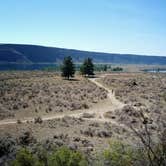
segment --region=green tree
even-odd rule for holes
[[[81,74],[87,76],[88,75],[89,76],[94,75],[94,65],[91,58],[86,58],[88,59],[85,59],[81,67],[80,66],[80,70]]]
[[[117,72],[123,71],[123,68],[119,67],[116,67],[111,70]]]
[[[103,71],[107,71],[108,67],[107,69],[107,65],[104,65],[103,70]]]
[[[70,77],[74,77],[75,71],[75,66],[72,60],[71,56],[68,56],[64,58],[63,63],[61,69],[62,73],[62,77],[64,77],[68,79],[68,81]]]

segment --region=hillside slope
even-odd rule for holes
[[[94,62],[99,63],[110,63],[131,64],[153,64],[166,65],[166,57],[152,56],[135,55],[129,54],[118,54],[110,53],[92,52],[75,50],[71,49],[67,49],[52,47],[48,47],[32,45],[12,44],[1,44],[0,47],[0,62],[8,62],[23,63],[21,62],[27,63],[31,62],[32,63],[57,63],[61,61],[64,57],[69,55],[73,58],[75,62],[82,62],[84,58],[89,57],[93,58]]]

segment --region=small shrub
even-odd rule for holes
[[[88,109],[89,108],[88,104],[84,103],[83,102],[82,106],[84,109]]]
[[[133,151],[129,146],[125,145],[120,142],[118,142],[114,141],[110,143],[110,147],[109,149],[104,151],[104,158],[106,163],[114,166],[132,166],[133,164],[133,159],[134,155]]]
[[[30,143],[34,143],[36,141],[32,135],[33,134],[29,131],[24,131],[19,137],[19,143],[22,145],[29,145]]]
[[[22,122],[19,118],[17,121],[17,124],[21,124]]]
[[[36,152],[38,158],[41,163],[43,163],[44,166],[48,166],[48,155],[47,150],[41,147],[40,146],[37,150],[37,154]]]
[[[8,155],[10,153],[14,151],[14,147],[16,143],[16,142],[12,137],[8,136],[4,137],[1,137],[0,140],[0,157],[5,156],[3,155]]]
[[[34,123],[36,124],[37,123],[41,124],[43,121],[41,117],[38,117],[34,119]]]
[[[94,118],[95,116],[95,114],[93,113],[83,113],[82,117],[85,118]]]
[[[43,164],[39,162],[38,158],[33,155],[32,153],[27,150],[27,149],[24,148],[22,149],[17,153],[16,158],[11,164],[11,166],[44,166]]]

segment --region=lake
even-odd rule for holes
[[[160,70],[156,69],[148,69],[143,71],[151,73],[158,73],[156,72],[162,73],[166,73],[166,69],[158,69]]]
[[[1,63],[0,65],[0,69],[1,71],[6,70],[42,70],[46,69],[44,70],[54,69],[58,69],[59,67],[59,65],[58,64],[48,63],[43,64],[45,63],[35,64],[18,64],[14,63],[16,64],[12,63]]]

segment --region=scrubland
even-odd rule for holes
[[[106,91],[104,91],[100,88],[88,81],[87,79],[79,78],[76,80],[67,81],[56,75],[56,73],[36,72],[21,72],[9,73],[5,72],[0,74],[0,106],[1,104],[0,111],[0,119],[11,118],[16,117],[14,118],[31,117],[36,116],[47,115],[50,113],[57,113],[89,108],[92,104],[106,98]]]
[[[47,165],[51,166],[54,157],[58,155],[60,147],[66,147],[73,152],[79,151],[84,157],[79,154],[69,154],[68,150],[62,149],[61,156],[65,158],[66,153],[76,157],[72,160],[76,162],[78,160],[83,162],[83,165],[125,165],[146,165],[150,164],[148,156],[144,150],[143,145],[139,137],[135,131],[143,135],[151,138],[152,143],[159,144],[161,136],[165,137],[166,119],[166,74],[122,73],[118,73],[108,74],[95,80],[107,88],[99,87],[90,80],[77,76],[75,80],[63,80],[58,74],[51,72],[2,72],[0,75],[0,105],[0,122],[16,119],[18,123],[10,124],[4,124],[0,125],[0,164],[8,163],[17,156],[25,154],[29,156],[29,152],[37,157],[43,162],[47,161]],[[50,116],[62,115],[64,116],[46,120],[42,120],[49,115]],[[35,120],[28,120],[24,122],[21,121],[27,117],[35,118]],[[22,150],[18,153],[18,151],[23,147],[29,151]],[[41,148],[45,153],[41,157]],[[159,154],[159,150],[156,148],[156,154]],[[136,150],[143,147],[143,151]],[[121,104],[122,107],[118,107],[117,104]],[[56,155],[52,156],[55,150]],[[72,116],[71,112],[77,116]],[[30,156],[36,161],[37,159]],[[82,165],[78,163],[74,165]],[[112,93],[109,98],[109,93]]]
[[[140,112],[143,113],[151,124],[151,128],[154,130],[157,130],[159,126],[162,127],[164,122],[166,122],[166,74],[159,74],[145,73],[147,74],[139,73],[140,74],[132,73],[128,74],[124,73],[125,74],[116,74],[108,75],[100,80],[103,84],[111,89],[113,89],[115,93],[115,97],[122,102],[126,104],[125,105],[123,109],[114,111],[114,113],[120,123],[130,124],[131,122],[137,126],[138,128],[138,124],[140,121]],[[106,114],[109,115],[109,113]]]

